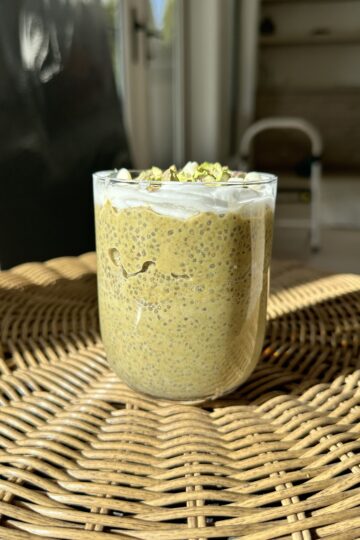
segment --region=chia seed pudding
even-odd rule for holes
[[[164,172],[156,167],[140,173],[125,170],[100,172],[94,175],[94,189],[98,270],[98,290],[101,332],[109,363],[122,380],[135,389],[156,397],[185,401],[214,398],[231,391],[246,380],[254,369],[260,354],[264,337],[268,288],[268,272],[271,255],[273,220],[277,178],[264,173],[236,173],[216,164],[190,162],[179,172],[174,166]]]

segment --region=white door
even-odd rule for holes
[[[105,3],[111,2],[116,7],[114,56],[117,81],[122,95],[123,107],[133,159],[134,167],[141,168],[153,165],[167,168],[170,164],[183,165],[186,160],[228,161],[230,149],[230,134],[234,120],[234,107],[232,103],[232,90],[236,76],[233,65],[235,7],[238,0],[101,0]]]
[[[168,167],[170,163],[183,161],[181,137],[183,137],[183,129],[179,125],[183,117],[181,110],[183,97],[179,89],[183,86],[181,54],[183,48],[181,19],[183,15],[183,0],[119,0],[117,17],[119,29],[115,53],[115,61],[118,81],[122,92],[125,118],[134,165],[138,169],[156,164],[161,167]]]

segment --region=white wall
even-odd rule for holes
[[[242,136],[247,127],[254,121],[258,68],[258,30],[260,11],[260,0],[240,0],[240,9],[238,13],[237,27],[234,38],[237,51],[236,60],[237,58],[236,67],[238,77],[237,92],[237,100],[236,137],[239,145]]]
[[[360,176],[343,176],[332,175],[324,178],[323,185],[322,208],[321,219],[324,226],[332,227],[355,228],[360,229],[360,214],[359,210],[360,192]]]
[[[232,54],[233,20],[232,16],[234,5],[233,0],[187,0],[186,5],[187,12],[186,39],[186,104],[185,108],[186,120],[186,158],[199,161],[207,160],[212,161],[226,159],[229,151],[230,129],[230,93],[232,82]]]
[[[150,146],[151,164],[155,164],[160,167],[167,168],[174,160],[174,138],[173,111],[174,101],[173,97],[174,89],[174,67],[172,61],[172,45],[159,44],[155,41],[152,43],[154,59],[149,61],[147,72],[148,80],[148,92],[149,122],[151,134],[150,141]]]
[[[149,122],[151,134],[151,151],[152,162],[164,168],[175,161],[179,161],[176,137],[184,137],[184,148],[182,160],[211,161],[217,160],[223,161],[228,157],[230,136],[230,108],[233,79],[232,67],[233,55],[233,18],[234,0],[185,0],[181,3],[177,0],[174,6],[176,18],[174,24],[179,24],[178,16],[183,15],[184,21],[183,34],[174,34],[172,43],[167,45],[152,39],[153,60],[148,63],[147,73],[148,79],[149,113]],[[179,90],[175,85],[184,85],[184,97],[182,102]],[[182,48],[182,55],[178,54],[178,47]],[[175,43],[175,39],[180,39],[180,43]],[[181,136],[178,128],[184,131]],[[179,9],[182,3],[182,14]]]

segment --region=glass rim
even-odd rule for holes
[[[173,186],[177,184],[189,187],[194,185],[215,186],[229,186],[250,187],[256,185],[272,184],[277,182],[278,178],[276,175],[269,173],[254,171],[248,171],[260,175],[261,179],[252,181],[245,181],[244,178],[236,176],[230,176],[229,180],[220,182],[214,181],[200,181],[183,182],[167,180],[165,181],[160,181],[152,178],[138,180],[136,177],[129,180],[120,179],[112,176],[116,171],[114,170],[106,170],[102,171],[93,172],[93,179],[99,180],[104,182],[107,181],[112,184],[121,185],[147,185],[156,186],[169,185]],[[140,169],[129,169],[129,173],[132,175],[138,175],[143,171]],[[247,174],[245,171],[241,171],[231,170],[230,173],[239,173],[239,172]]]

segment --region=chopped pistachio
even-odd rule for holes
[[[146,180],[153,180],[160,181],[162,180],[163,172],[160,168],[156,167],[152,167],[152,168],[142,171],[139,176],[139,179]]]
[[[188,162],[182,169],[178,170],[175,165],[171,165],[168,169],[164,170],[157,167],[150,168],[141,172],[138,178],[139,180],[143,180],[159,182],[165,181],[190,182],[201,182],[206,183],[225,182],[234,175],[227,166],[222,166],[219,162],[214,163],[206,162],[199,164],[196,162]]]
[[[169,168],[162,172],[161,180],[164,181],[173,181],[177,180],[177,169],[175,165],[173,165],[169,167]]]

